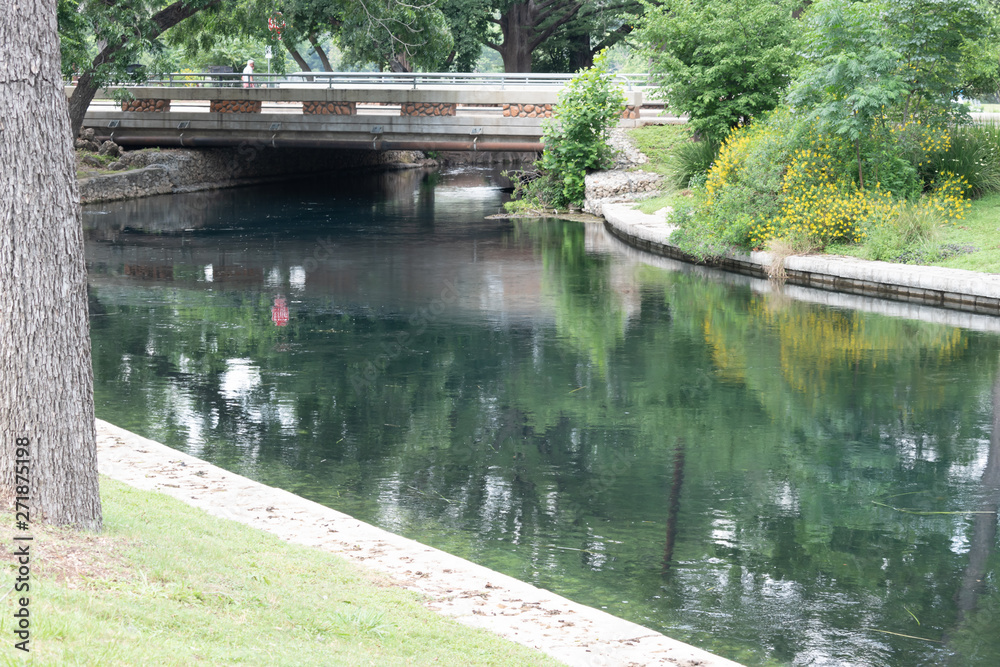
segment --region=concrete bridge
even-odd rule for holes
[[[111,90],[100,91],[85,118],[84,127],[93,128],[98,138],[111,139],[124,146],[230,146],[319,147],[385,150],[541,151],[542,119],[550,116],[570,75],[499,75],[340,73],[302,73],[287,77],[254,74],[253,87],[243,87],[240,74],[183,74],[126,88],[134,99],[120,105],[113,103]],[[644,86],[623,78],[628,105],[622,121],[625,126],[637,125],[645,101]]]

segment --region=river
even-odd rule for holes
[[[997,538],[1000,469],[1000,322],[984,317],[978,330],[955,327],[929,309],[931,321],[904,318],[870,300],[830,306],[819,291],[798,300],[752,280],[641,257],[592,222],[490,219],[505,198],[492,171],[470,169],[342,175],[258,187],[93,205],[84,208],[97,416],[251,478],[292,492],[748,665],[995,665],[1000,655],[1000,551]]]

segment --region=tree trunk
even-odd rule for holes
[[[114,42],[105,44],[88,69],[82,72],[69,101],[69,113],[72,136],[75,140],[79,133],[89,106],[102,84],[95,79],[94,75],[100,66],[113,60],[118,51],[127,43],[128,37],[124,36]],[[207,7],[217,5],[222,0],[210,0],[202,6],[185,5],[185,0],[178,0],[150,17],[153,28],[144,38],[150,40],[156,39],[164,31]]]
[[[858,170],[859,184],[859,189],[864,190],[864,181],[862,163],[861,153],[860,138],[856,142],[856,154]]]
[[[573,36],[569,41],[571,49],[569,63],[570,71],[576,72],[593,66],[593,60],[594,52],[591,47],[591,36],[585,33]]]
[[[290,44],[286,44],[286,49],[300,68],[301,71],[306,72],[312,71],[311,68],[307,62],[296,48]],[[307,77],[307,81],[312,81],[312,77]]]
[[[511,4],[500,20],[501,29],[504,39],[497,49],[500,53],[503,61],[505,73],[531,72],[531,54],[530,43],[533,30],[533,24],[532,20],[533,8],[530,2]]]
[[[408,73],[412,71],[406,53],[397,53],[389,60],[389,68],[391,72],[402,73]]]
[[[333,68],[325,51],[319,43],[316,34],[309,35],[309,40],[318,56],[325,71],[332,72]]]
[[[0,14],[0,43],[4,44],[5,56],[0,62],[0,179],[0,219],[0,293],[5,301],[0,319],[0,503],[10,509],[18,496],[26,496],[30,522],[45,522],[100,529],[102,521],[98,484],[92,373],[87,306],[85,257],[69,118],[61,79],[55,5],[51,0],[21,0]]]
[[[584,4],[582,0],[575,2],[564,0],[524,0],[510,5],[497,22],[503,36],[503,43],[486,45],[500,52],[506,73],[531,73],[532,53],[539,45],[550,37],[561,26],[575,17]]]

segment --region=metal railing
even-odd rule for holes
[[[403,86],[414,89],[424,86],[486,86],[503,90],[507,87],[562,87],[572,78],[573,74],[527,73],[495,74],[452,73],[336,72],[301,72],[290,74],[271,74],[254,72],[253,77],[253,87],[281,87],[388,86]],[[126,86],[163,87],[242,87],[244,73],[195,73],[181,72],[161,75],[165,78],[150,78],[144,83],[127,84]],[[644,74],[616,75],[615,80],[629,90],[648,87],[648,75]]]

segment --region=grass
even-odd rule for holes
[[[33,529],[30,607],[32,638],[30,655],[12,648],[14,594],[9,592],[0,608],[0,635],[7,638],[1,654],[3,664],[62,665],[351,665],[556,665],[550,658],[486,632],[462,626],[422,607],[416,594],[381,583],[340,558],[316,549],[288,545],[275,537],[231,521],[216,518],[161,494],[141,491],[107,479],[101,479],[106,531],[98,535],[35,525]],[[6,553],[11,554],[13,516],[4,514],[1,533]],[[3,588],[13,584],[14,559],[7,556]]]
[[[113,171],[107,168],[110,163],[115,162],[118,158],[108,155],[100,155],[94,152],[80,150],[76,150],[76,176],[78,180],[90,177],[134,169],[133,167],[129,167],[124,170]],[[100,166],[95,166],[83,163],[83,156],[90,156],[100,163]]]
[[[628,130],[628,134],[639,150],[649,158],[649,162],[641,166],[642,170],[660,174],[668,178],[673,175],[669,163],[670,155],[677,144],[691,140],[691,129],[688,125],[680,124],[676,125],[650,125]],[[649,215],[665,207],[672,207],[679,194],[673,187],[667,186],[661,195],[643,200],[637,205],[637,209]]]
[[[678,198],[685,196],[684,191],[676,192],[676,191],[645,199],[637,203],[636,209],[647,214],[652,214],[665,207],[673,208]]]
[[[986,273],[1000,273],[1000,193],[993,193],[973,201],[965,219],[953,225],[946,225],[937,228],[932,240],[923,244],[919,261],[913,263],[970,270]],[[858,245],[832,244],[825,249],[828,254],[866,258],[865,247]]]
[[[689,141],[691,137],[691,128],[685,124],[670,124],[666,125],[650,125],[628,130],[628,135],[633,141],[638,149],[649,158],[649,162],[641,166],[642,170],[668,176],[672,173],[669,166],[669,159],[675,145],[685,141]]]
[[[1000,193],[992,193],[972,202],[972,206],[965,218],[956,225],[944,227],[940,233],[940,243],[945,246],[955,246],[968,249],[975,248],[972,252],[960,253],[934,262],[935,265],[953,268],[958,268],[990,273],[1000,273]]]

